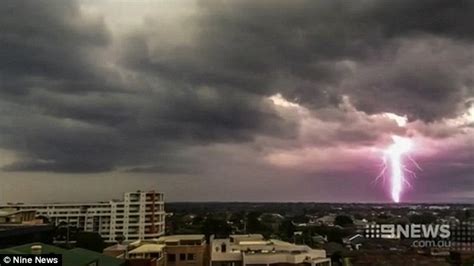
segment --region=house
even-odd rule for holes
[[[334,226],[335,221],[336,217],[336,215],[334,214],[330,214],[314,219],[314,218],[310,220],[310,223],[319,225]]]
[[[350,249],[359,250],[362,245],[365,241],[366,239],[363,235],[359,234],[354,234],[356,235],[351,235],[353,236],[343,238],[342,240],[346,247],[347,247]]]
[[[52,243],[55,228],[52,224],[44,223],[42,219],[36,219],[36,211],[26,210],[19,210],[12,208],[2,208],[0,211],[0,248],[5,248],[24,244],[34,242]]]
[[[328,240],[327,236],[324,236],[317,234],[313,236],[312,235],[312,240],[314,244],[324,244],[328,242]]]

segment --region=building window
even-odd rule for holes
[[[176,260],[176,255],[174,254],[168,254],[167,257],[167,261],[170,262],[175,262]]]
[[[188,253],[187,256],[187,260],[190,261],[194,261],[195,259],[195,254],[191,253]]]
[[[185,261],[186,259],[186,254],[182,253],[181,255],[180,253],[180,261]]]

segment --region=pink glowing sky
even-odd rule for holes
[[[335,113],[340,112],[338,121],[327,121],[318,116],[318,112],[312,112],[297,104],[289,102],[280,95],[269,97],[279,109],[286,114],[291,111],[300,120],[301,126],[297,144],[292,142],[293,148],[285,147],[271,151],[264,157],[267,162],[282,169],[304,172],[309,174],[339,176],[343,185],[345,178],[351,178],[350,173],[357,175],[362,174],[366,176],[360,181],[367,183],[371,175],[376,178],[383,167],[381,160],[386,154],[387,150],[393,143],[393,136],[398,136],[410,141],[412,147],[406,152],[423,166],[423,171],[407,158],[404,158],[407,166],[417,173],[417,178],[407,172],[407,180],[410,184],[403,185],[408,192],[408,198],[417,199],[417,190],[411,183],[423,185],[429,183],[431,178],[440,176],[446,179],[445,184],[454,181],[450,187],[454,187],[459,171],[469,177],[472,169],[472,154],[469,150],[473,142],[474,130],[472,126],[474,122],[474,106],[471,106],[458,116],[437,122],[427,123],[418,120],[408,121],[407,117],[391,113],[385,113],[369,115],[354,108],[347,97],[343,103]],[[391,194],[390,168],[381,180],[376,180],[379,185],[378,189],[387,190],[387,195]],[[467,179],[463,184],[470,184],[471,180]],[[425,187],[419,188],[422,192]]]

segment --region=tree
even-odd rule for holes
[[[342,262],[343,256],[342,258],[342,253],[341,251],[337,251],[333,253],[330,257],[331,257],[331,261],[333,265],[340,265]]]
[[[409,219],[411,223],[418,224],[430,224],[436,221],[436,218],[432,213],[427,212],[420,214],[416,214],[409,216]]]
[[[296,230],[296,229],[291,220],[292,219],[285,219],[282,223],[279,230],[281,234],[282,239],[287,241],[293,239],[293,235]]]
[[[336,227],[332,227],[323,226],[315,228],[315,232],[320,235],[323,235],[327,236],[327,241],[329,242],[333,242],[342,243],[342,238],[347,236],[349,234],[343,230],[342,230]]]
[[[252,233],[258,233],[262,228],[262,224],[259,219],[259,218],[261,214],[256,212],[250,212],[247,216],[247,232]]]
[[[309,219],[305,214],[301,215],[294,216],[292,220],[296,223],[306,223],[310,220]]]
[[[99,233],[93,232],[81,232],[77,234],[77,238],[76,247],[78,247],[98,252],[102,253],[104,248],[104,242],[102,238]]]
[[[205,234],[206,238],[210,238],[208,237],[213,234],[219,237],[226,237],[230,234],[232,229],[230,225],[224,220],[212,218],[213,217],[207,217],[203,223],[201,231]]]
[[[202,216],[198,215],[196,215],[192,220],[192,225],[201,225],[203,223],[204,219]]]
[[[335,224],[343,227],[348,226],[353,224],[352,218],[346,215],[337,215],[335,219]]]
[[[250,233],[259,233],[267,237],[272,234],[272,229],[260,221],[260,219],[261,213],[257,212],[250,212],[247,216],[247,232]]]
[[[236,228],[239,230],[243,230],[245,226],[244,225],[244,221],[246,217],[246,213],[244,211],[240,211],[238,212],[232,213],[229,219],[235,227]]]
[[[125,239],[125,236],[123,234],[119,234],[115,237],[115,241],[116,240],[118,244],[122,244]]]
[[[53,236],[56,241],[61,241],[65,243],[65,247],[69,247],[70,242],[76,240],[76,236],[78,231],[77,227],[73,226],[70,226],[67,222],[63,221],[56,226],[54,233],[54,236]]]

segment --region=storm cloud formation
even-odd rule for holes
[[[285,177],[334,190],[334,180],[346,180],[359,176],[347,201],[364,189],[378,170],[366,165],[377,164],[378,155],[372,151],[387,144],[392,134],[414,137],[421,146],[417,156],[428,168],[417,181],[427,191],[411,200],[436,200],[450,179],[450,192],[467,193],[474,190],[472,179],[473,149],[474,4],[470,1],[210,1],[113,3],[109,1],[6,1],[0,5],[0,148],[14,154],[14,159],[2,167],[10,174],[18,172],[102,173],[119,171],[133,175],[147,173],[194,176],[214,183],[222,172],[232,172],[225,182],[241,184],[258,176],[276,176],[272,182],[286,184]],[[409,124],[402,128],[385,113],[407,116]],[[307,196],[311,200],[332,200],[329,196]],[[290,189],[286,198],[297,192]]]

